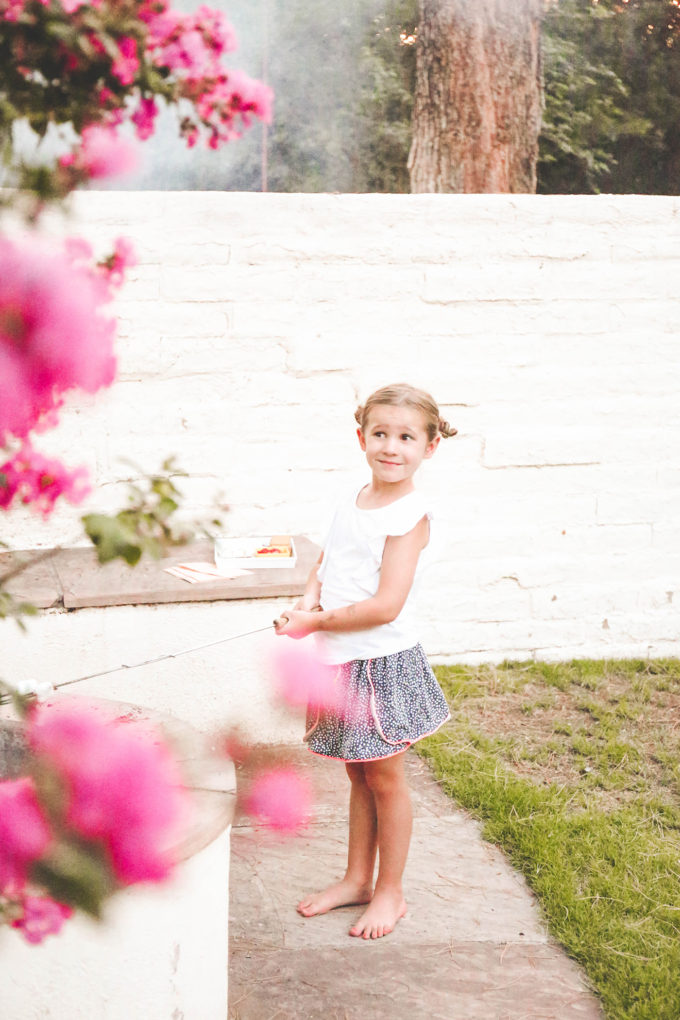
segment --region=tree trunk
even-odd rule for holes
[[[417,75],[413,122],[413,139],[408,163],[413,193],[487,193],[536,192],[536,168],[542,104],[542,76],[540,36],[541,0],[419,0],[420,13],[417,48]]]

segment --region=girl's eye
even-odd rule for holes
[[[402,434],[401,439],[404,440],[412,440],[413,438],[414,437],[409,434]]]

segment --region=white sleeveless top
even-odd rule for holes
[[[367,599],[376,594],[379,585],[381,564],[386,538],[406,534],[425,516],[431,521],[432,516],[423,497],[414,491],[384,507],[373,509],[361,509],[355,504],[363,485],[338,505],[324,545],[322,562],[317,575],[321,583],[320,603],[324,610],[332,610]],[[413,647],[418,641],[412,626],[413,597],[426,557],[429,544],[420,555],[413,584],[402,610],[394,621],[368,629],[351,632],[319,632],[317,636],[320,655],[327,663],[338,664],[357,659],[369,659],[388,655]]]

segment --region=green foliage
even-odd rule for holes
[[[22,630],[26,629],[23,619],[24,616],[32,616],[37,614],[37,610],[35,606],[28,602],[15,599],[11,593],[1,587],[3,579],[0,577],[0,620],[4,619],[13,618]]]
[[[539,157],[539,193],[593,193],[598,191],[679,194],[680,188],[680,8],[671,0],[550,0],[544,21],[545,107]]]
[[[252,74],[260,75],[266,62],[268,79],[276,95],[273,125],[267,131],[268,190],[291,192],[408,192],[407,160],[411,142],[418,12],[418,0],[350,0],[341,6],[326,0],[311,4],[296,0],[262,0],[260,24],[252,16],[251,0],[233,0],[226,7],[245,45],[241,57]],[[539,146],[539,191],[545,193],[680,193],[680,9],[673,0],[546,0],[542,32],[545,86],[545,108]],[[263,132],[255,130],[224,154],[192,153],[192,162],[169,170],[166,155],[159,152],[142,185],[157,189],[159,176],[169,187],[260,191],[262,182]]]
[[[82,518],[85,531],[95,547],[100,563],[105,563],[117,558],[122,558],[131,566],[135,565],[141,557],[143,551],[141,542],[137,540],[134,529],[124,520],[125,510],[115,517],[94,513],[86,515]]]
[[[680,9],[673,0],[547,0],[543,29],[545,106],[539,156],[539,193],[593,193],[599,191],[680,194]],[[415,46],[396,45],[402,33],[408,38],[417,33],[418,10],[416,0],[384,0],[381,11],[374,19],[374,30],[361,52],[357,77],[360,96],[358,111],[359,162],[351,191],[409,191],[407,163],[411,137],[412,98],[415,86]]]
[[[538,895],[552,932],[585,968],[611,1020],[676,1020],[680,991],[680,942],[678,938],[680,834],[680,734],[668,723],[680,692],[680,660],[612,661],[583,660],[563,663],[504,663],[498,667],[435,667],[452,709],[452,722],[417,747],[431,761],[445,791],[484,822],[484,836],[501,845]],[[535,695],[530,719],[523,711],[528,693]]]
[[[60,175],[38,157],[28,161],[15,151],[14,127],[21,120],[41,141],[50,128],[80,133],[85,125],[101,122],[105,114],[97,95],[102,86],[109,91],[111,105],[123,108],[130,91],[111,71],[111,62],[118,54],[116,40],[127,35],[137,41],[141,64],[138,80],[140,87],[172,101],[177,93],[167,76],[151,65],[145,55],[143,25],[135,14],[135,4],[124,1],[114,6],[83,6],[73,15],[65,16],[61,6],[29,0],[13,22],[4,22],[0,38],[0,154],[5,169],[0,181],[4,186],[21,189],[26,195],[33,193],[43,201],[59,201],[66,197],[74,185],[66,175]],[[16,197],[6,193],[2,202],[16,206]],[[65,63],[64,52],[71,54],[71,65]]]
[[[276,35],[291,40],[291,46],[273,51],[270,63],[271,82],[277,97],[274,123],[269,135],[269,188],[276,191],[408,192],[407,160],[411,135],[411,118],[415,80],[415,46],[403,41],[413,37],[417,20],[417,0],[356,0],[339,8],[334,4],[297,5],[280,2],[271,6]]]
[[[16,714],[20,718],[25,718],[30,710],[30,706],[34,703],[34,699],[31,695],[20,693],[16,688],[9,684],[0,677],[0,705],[12,705]]]
[[[171,547],[184,544],[192,538],[192,530],[176,524],[174,517],[183,496],[172,479],[181,474],[170,457],[162,464],[162,473],[147,476],[140,471],[141,482],[128,485],[128,506],[114,515],[91,513],[82,517],[85,532],[96,548],[99,562],[103,564],[119,557],[133,567],[146,554],[158,559]],[[36,615],[38,611],[31,603],[15,598],[7,588],[7,582],[38,563],[53,556],[57,549],[49,549],[34,555],[19,554],[19,559],[0,575],[0,620],[13,618],[21,629],[26,630],[23,617]],[[216,518],[209,523],[218,528],[221,522]],[[202,525],[201,529],[207,534],[207,527]],[[6,543],[0,543],[6,549]]]
[[[540,179],[539,189],[549,192],[559,190],[576,193],[597,191],[599,183],[614,166],[613,143],[625,129],[627,88],[615,72],[593,59],[588,46],[592,25],[598,15],[599,8],[593,7],[589,0],[563,0],[551,8],[545,20],[543,41],[545,104],[541,135],[539,167]],[[648,130],[648,123],[642,123],[639,129]]]
[[[409,193],[410,185],[407,165],[412,133],[412,115],[415,86],[418,7],[417,0],[387,0],[383,11],[374,18],[370,35],[361,52],[359,68],[360,95],[359,104],[359,172],[355,190],[371,192]]]
[[[133,567],[145,552],[158,560],[168,547],[184,544],[190,536],[185,529],[177,529],[172,518],[179,505],[181,494],[172,480],[172,473],[176,473],[171,459],[163,463],[164,474],[145,477],[146,487],[136,484],[129,484],[128,501],[130,505],[113,516],[95,513],[85,515],[82,519],[85,531],[95,546],[100,564],[120,557]]]
[[[101,920],[103,904],[117,889],[104,848],[93,842],[80,844],[75,840],[61,839],[44,858],[34,863],[31,870],[31,879],[57,902],[67,904],[86,913],[97,920]]]
[[[16,119],[24,117],[39,136],[44,136],[50,123],[72,123],[79,133],[85,123],[98,122],[103,116],[93,88],[104,83],[123,103],[127,90],[110,71],[111,63],[118,55],[116,39],[127,35],[143,43],[139,19],[134,16],[133,5],[123,2],[115,8],[90,6],[80,9],[77,16],[65,19],[58,5],[44,5],[35,0],[26,4],[14,23],[4,24],[0,42],[0,85],[2,124],[6,126]],[[73,55],[73,61],[66,74],[63,54],[64,47]],[[105,52],[101,53],[93,44],[91,33],[96,33]],[[23,65],[17,61],[17,51],[23,55]],[[27,76],[21,71],[28,66],[32,73]]]

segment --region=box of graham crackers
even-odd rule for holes
[[[248,537],[222,536],[215,539],[214,549],[216,569],[227,571],[237,568],[244,569],[278,569],[295,567],[297,560],[297,554],[293,538],[289,535],[275,535]]]

